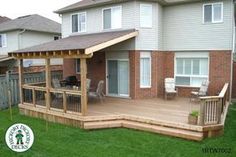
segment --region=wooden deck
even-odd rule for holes
[[[167,121],[179,123],[187,124],[188,116],[188,114],[193,110],[197,110],[198,112],[200,108],[199,103],[190,102],[188,98],[183,98],[177,97],[176,99],[170,100],[166,100],[159,98],[148,99],[138,100],[123,99],[117,98],[109,98],[108,96],[102,104],[100,101],[93,100],[89,101],[88,106],[88,115],[86,116],[97,116],[120,115],[127,115],[134,116],[161,121]]]

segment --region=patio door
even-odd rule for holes
[[[108,95],[113,96],[128,97],[129,95],[129,64],[128,60],[108,60],[107,63],[107,83],[108,81],[107,87],[108,85],[107,91]]]

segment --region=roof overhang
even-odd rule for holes
[[[93,55],[93,53],[119,43],[135,37],[138,35],[138,31],[132,29],[130,30],[125,30],[110,32],[105,32],[89,34],[70,36],[69,37],[43,44],[24,49],[13,52],[8,53],[9,57],[12,57],[18,59],[29,59],[52,58],[91,58]]]

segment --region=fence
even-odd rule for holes
[[[18,104],[19,102],[19,77],[17,73],[13,73],[11,74],[7,73],[6,75],[0,75],[0,109],[2,108],[6,108],[8,107],[9,97],[8,91],[10,91],[11,95],[11,99],[10,99],[12,104]],[[45,82],[45,72],[36,72],[32,73],[24,73],[24,82],[27,83]],[[62,79],[62,71],[52,71],[52,78],[55,78]]]

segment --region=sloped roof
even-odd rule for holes
[[[1,23],[11,20],[10,18],[4,16],[0,16],[0,23]]]
[[[135,37],[138,35],[138,31],[134,29],[130,29],[128,30],[124,30],[109,32],[104,32],[89,34],[79,35],[69,36],[69,37],[54,41],[35,46],[23,49],[8,53],[9,56],[19,58],[28,58],[41,57],[38,54],[42,55],[43,54],[49,53],[52,57],[54,56],[54,52],[63,52],[74,51],[78,51],[81,53],[88,55],[105,48],[116,44]]]
[[[35,14],[33,15],[29,15],[21,17],[16,18],[16,19],[5,22],[0,24],[0,32],[2,32],[14,30],[23,29],[35,31],[46,32],[51,33],[55,33],[60,34],[61,32],[61,25],[58,23],[42,16]]]
[[[93,7],[102,6],[106,4],[120,3],[122,2],[131,1],[133,0],[83,0],[81,1],[77,0],[80,2],[75,3],[60,9],[54,12],[60,14],[68,12],[73,11],[80,9],[84,9]],[[200,1],[202,0],[144,0],[142,1],[158,2],[164,5],[171,5],[181,3],[187,3],[191,2]]]
[[[61,38],[63,39],[53,41],[39,45],[15,51],[15,52],[12,53],[16,53],[23,52],[21,53],[28,52],[33,52],[52,51],[70,50],[85,49],[94,46],[98,44],[103,43],[110,40],[123,36],[130,33],[135,32],[134,28],[129,30],[127,30],[108,32],[95,33],[91,34],[79,35],[70,36],[66,38]]]

